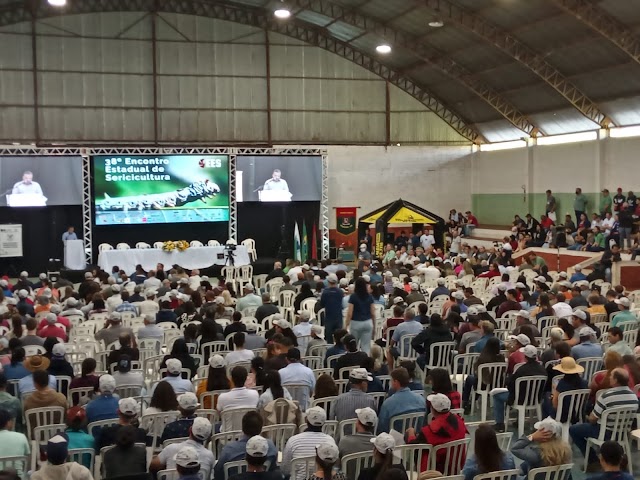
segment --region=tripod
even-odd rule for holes
[[[235,267],[234,250],[228,249],[226,247],[224,252],[225,258],[225,266],[230,266]]]

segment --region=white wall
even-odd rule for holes
[[[335,207],[344,207],[357,206],[359,216],[400,198],[404,199],[446,218],[450,209],[455,208],[459,210],[470,208],[471,201],[470,192],[471,182],[470,147],[347,147],[333,146],[328,148],[328,176],[330,228],[335,228]]]

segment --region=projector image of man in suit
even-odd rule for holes
[[[272,174],[272,177],[266,181],[262,190],[281,191],[289,192],[289,188],[287,182],[281,178],[281,170],[275,169]]]
[[[22,194],[30,194],[43,195],[41,187],[39,183],[33,181],[33,173],[30,171],[25,171],[23,174],[22,181],[18,182],[13,186],[12,193],[13,195]]]

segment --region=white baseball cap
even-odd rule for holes
[[[537,349],[535,346],[531,345],[527,345],[523,347],[518,350],[523,353],[527,358],[537,358]]]
[[[277,319],[272,321],[273,324],[278,326],[283,329],[290,329],[291,327],[291,323],[284,319]]]
[[[517,282],[515,286],[516,288],[523,289],[527,289],[527,287],[524,283],[520,282]]]
[[[323,408],[316,406],[317,407],[312,407],[307,410],[306,415],[306,419],[309,424],[315,426],[321,426],[325,424],[327,417],[325,410]]]
[[[371,438],[370,441],[380,453],[385,454],[390,450],[393,450],[396,446],[394,438],[388,433],[380,433],[377,437]]]
[[[572,316],[576,317],[584,321],[586,321],[587,317],[586,312],[582,310],[578,309],[577,309],[572,312]]]
[[[57,315],[54,313],[48,313],[45,318],[49,324],[55,324],[57,321]]]
[[[534,281],[539,282],[546,283],[547,280],[546,277],[542,276],[538,276],[534,278]]]
[[[178,396],[178,403],[179,407],[185,410],[191,410],[196,409],[199,405],[198,400],[195,394],[191,392],[187,392]]]
[[[108,374],[100,376],[99,383],[99,388],[101,392],[105,392],[114,393],[116,386],[116,382],[113,376]]]
[[[55,356],[60,357],[64,357],[66,353],[65,345],[62,343],[55,343],[57,344],[53,345],[52,351],[52,355]]]
[[[39,275],[39,279],[42,280],[48,279],[47,278],[47,277],[46,273],[40,273]]]
[[[214,303],[217,304],[224,304],[225,301],[224,298],[219,296],[214,299]]]
[[[311,317],[310,312],[306,310],[303,310],[298,313],[300,320],[305,321],[309,321]],[[286,327],[281,327],[284,328]]]
[[[86,280],[87,279],[92,279],[93,277],[93,276],[91,272],[85,272],[84,276]]]
[[[591,327],[587,326],[585,326],[579,330],[579,337],[592,337],[596,335],[596,333]]]
[[[371,407],[366,407],[361,409],[356,409],[355,411],[357,418],[363,425],[368,426],[376,426],[378,418],[376,412]]]
[[[522,317],[527,319],[530,318],[530,312],[526,310],[520,310],[517,315],[518,317]]]
[[[431,404],[431,405],[436,411],[440,413],[449,411],[451,408],[451,401],[446,395],[438,393],[439,394],[433,394],[428,396],[427,399]]]
[[[626,308],[630,308],[631,304],[629,298],[625,297],[621,297],[618,299],[614,300],[615,303],[619,305],[621,305]]]
[[[393,273],[391,271],[388,271],[384,272],[384,274],[385,277],[391,277],[389,278],[393,277]]]
[[[349,376],[354,379],[364,381],[364,380],[369,381],[373,381],[373,378],[365,368],[356,368],[352,369]]]
[[[196,417],[193,422],[191,428],[191,432],[193,436],[199,440],[204,441],[210,437],[212,433],[212,425],[210,421],[206,418],[202,417]]]
[[[452,293],[452,297],[457,300],[463,300],[464,298],[464,293],[460,291],[456,291]]]
[[[415,291],[419,290],[419,285],[415,282],[411,282],[410,286],[412,291],[413,290]]]
[[[516,335],[511,335],[507,338],[510,340],[516,340],[520,345],[525,346],[530,345],[531,341],[527,335],[520,333],[522,334]]]
[[[497,286],[497,287],[499,291],[506,291],[507,289],[507,285],[504,283],[502,283]]]
[[[339,457],[339,450],[334,442],[324,442],[316,448],[316,452],[318,457],[322,460],[330,463],[334,463],[338,461]]]
[[[200,465],[198,453],[195,448],[188,446],[183,446],[178,452],[175,457],[176,465],[185,468],[192,468]]]
[[[329,283],[334,284],[338,283],[338,279],[336,275],[334,274],[329,274],[327,277],[328,284]]]
[[[324,333],[323,328],[319,325],[312,325],[311,330],[318,338],[324,339]]]
[[[400,296],[398,296],[393,299],[393,304],[395,305],[404,303],[404,299]]]
[[[437,284],[440,285],[445,285],[445,283],[446,283],[444,278],[440,278],[437,280]]]
[[[582,266],[580,265],[575,265],[574,270],[578,272],[580,272],[582,270]]]
[[[257,332],[258,328],[258,324],[254,322],[247,322],[245,325],[247,333],[248,332],[253,332],[253,333]]]
[[[225,367],[226,363],[224,357],[218,354],[214,354],[216,355],[212,355],[209,359],[209,363],[210,367],[215,368],[221,368]]]
[[[73,307],[78,305],[78,301],[77,299],[73,297],[69,297],[66,301],[67,306],[69,307]]]
[[[246,453],[253,457],[267,457],[269,447],[267,439],[266,439],[260,435],[257,435],[252,437],[247,441],[246,446]]]
[[[560,271],[559,276],[561,278],[567,278],[567,272],[563,272],[565,271],[561,272]]]
[[[124,398],[119,400],[118,405],[118,409],[123,415],[130,416],[138,416],[138,402],[133,398]]]
[[[111,289],[113,293],[117,293],[121,291],[121,286],[117,284],[115,284],[111,286]]]
[[[20,277],[28,277],[28,273],[27,271],[23,271],[20,273]]]
[[[561,437],[562,433],[562,425],[554,419],[549,416],[541,421],[535,423],[533,427],[537,430],[543,430],[552,433],[556,437]]]
[[[51,305],[49,310],[51,313],[58,314],[62,312],[62,309],[60,305],[56,304],[52,305]]]
[[[250,291],[254,291],[255,288],[253,284],[249,283],[248,283],[243,287],[247,290]]]
[[[173,374],[180,373],[181,371],[182,366],[182,362],[178,359],[174,358],[171,358],[166,361],[166,367],[168,372]]]
[[[18,296],[23,299],[28,297],[29,294],[27,290],[26,289],[22,289],[18,291]]]

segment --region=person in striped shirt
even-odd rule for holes
[[[592,412],[587,419],[587,422],[574,425],[570,427],[569,433],[575,444],[584,455],[588,438],[595,438],[599,436],[601,419],[605,410],[616,407],[627,406],[638,408],[638,398],[634,392],[628,387],[629,375],[627,371],[623,368],[614,368],[610,374],[610,382],[611,388],[607,389],[598,399]],[[588,461],[589,465],[586,471],[592,471],[599,468],[598,459],[592,449]],[[610,432],[606,432],[605,439],[610,436]]]
[[[368,382],[373,381],[373,378],[365,368],[354,368],[350,373],[349,379],[350,385],[350,390],[338,396],[335,402],[334,408],[332,413],[336,420],[341,421],[348,419],[356,418],[356,410],[368,407],[377,412],[377,403],[375,399],[367,394],[368,388]]]

